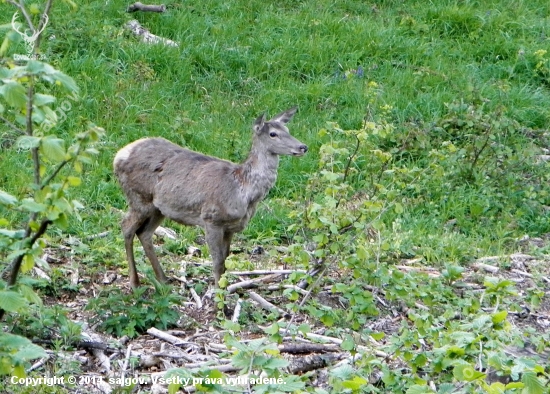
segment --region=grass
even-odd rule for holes
[[[43,48],[46,60],[76,79],[81,89],[81,100],[69,110],[67,119],[58,126],[66,138],[88,120],[107,129],[98,163],[86,170],[86,180],[76,196],[86,204],[82,222],[72,221],[69,232],[80,236],[112,229],[112,234],[105,242],[117,241],[112,253],[120,257],[119,210],[125,210],[125,202],[111,172],[111,162],[116,151],[127,143],[144,136],[162,136],[198,151],[234,161],[244,160],[249,149],[252,120],[265,110],[272,114],[296,104],[301,108],[291,125],[291,132],[310,146],[310,153],[301,159],[283,158],[277,183],[244,235],[244,239],[272,239],[279,243],[289,222],[285,200],[301,201],[306,179],[317,170],[319,139],[317,132],[329,121],[339,123],[344,130],[360,127],[370,100],[365,84],[374,80],[379,86],[375,100],[377,105],[389,104],[393,107],[390,116],[398,134],[423,129],[429,140],[434,123],[448,114],[447,102],[483,100],[488,112],[502,107],[504,114],[528,129],[548,129],[550,98],[549,81],[536,71],[535,51],[548,48],[550,32],[550,4],[546,1],[387,1],[370,2],[317,0],[313,2],[287,0],[275,5],[256,0],[208,0],[192,3],[167,1],[168,12],[161,14],[125,14],[126,1],[90,1],[74,10],[61,2],[54,7]],[[550,230],[543,210],[519,205],[507,215],[500,215],[501,224],[489,219],[489,227],[479,226],[479,217],[470,214],[471,205],[480,203],[490,216],[494,198],[479,198],[480,188],[464,185],[446,196],[435,195],[415,200],[418,205],[408,206],[402,218],[402,230],[410,251],[432,255],[434,260],[464,260],[475,248],[476,254],[495,253],[505,246],[502,241],[528,233],[534,237]],[[24,194],[25,177],[11,176],[27,165],[27,158],[5,147],[0,165],[0,188]],[[124,22],[135,17],[152,32],[181,43],[178,48],[141,44],[123,28]],[[457,219],[462,232],[447,239],[442,228],[450,219]],[[427,165],[421,158],[409,156],[411,167]],[[509,196],[504,190],[500,199],[505,209],[510,209]],[[0,5],[1,15],[12,15],[12,8],[5,4]],[[24,50],[21,42],[13,47],[14,52]],[[547,191],[546,184],[534,187]],[[367,163],[369,152],[362,152]],[[357,189],[363,187],[358,176]],[[361,70],[362,78],[353,77]]]

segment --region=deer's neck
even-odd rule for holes
[[[265,196],[274,185],[277,177],[277,172],[279,160],[279,156],[263,151],[258,152],[253,148],[248,157],[238,168],[236,174],[237,178],[241,184],[243,193],[249,203],[254,203],[259,201],[265,197]]]

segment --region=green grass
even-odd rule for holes
[[[253,239],[281,237],[290,221],[283,200],[303,201],[305,181],[317,170],[319,139],[316,132],[329,121],[338,122],[345,130],[360,127],[370,98],[365,85],[371,80],[379,83],[376,105],[392,104],[391,120],[399,133],[423,129],[429,140],[432,124],[447,114],[446,103],[457,101],[472,102],[483,98],[487,112],[501,107],[506,115],[526,128],[547,129],[550,115],[550,93],[548,81],[535,72],[535,51],[549,47],[550,25],[550,4],[546,1],[394,1],[360,2],[353,0],[284,1],[277,5],[257,0],[207,0],[193,3],[168,1],[166,14],[125,14],[126,1],[89,1],[73,10],[61,3],[55,5],[47,33],[43,48],[46,60],[76,79],[81,89],[81,100],[68,111],[68,119],[58,126],[66,138],[89,120],[106,129],[98,163],[86,169],[85,182],[75,196],[86,204],[82,222],[72,222],[68,232],[82,235],[114,229],[109,241],[121,246],[118,230],[119,215],[111,209],[125,210],[125,202],[112,174],[111,163],[115,152],[127,143],[145,136],[161,136],[201,152],[235,161],[245,159],[250,143],[250,127],[255,116],[267,110],[271,115],[296,104],[301,108],[291,124],[291,131],[312,149],[303,159],[282,159],[278,182],[243,236]],[[441,229],[446,221],[458,218],[460,244],[473,245],[487,254],[503,247],[491,220],[488,227],[478,225],[480,220],[468,214],[471,200],[476,200],[480,187],[454,188],[450,196],[426,196],[407,208],[403,218],[403,232],[416,233],[407,242],[438,260],[466,258],[471,252],[447,249],[454,241],[441,241],[445,236]],[[499,218],[503,236],[539,235],[550,230],[539,208],[520,207]],[[28,166],[28,157],[4,147],[0,164],[0,188],[21,195],[26,185],[20,169]],[[152,32],[179,42],[179,48],[144,45],[122,28],[125,22],[135,17]],[[0,5],[1,23],[8,23],[13,9],[6,4]],[[410,165],[425,165],[420,147],[410,156]],[[505,209],[510,209],[509,197],[504,191],[501,200]],[[21,42],[9,51],[18,53],[24,49]],[[351,75],[361,67],[363,78]],[[368,152],[363,152],[363,162],[368,163]],[[482,204],[496,201],[492,196]],[[358,176],[357,189],[363,187]]]

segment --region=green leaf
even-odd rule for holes
[[[343,350],[350,351],[354,349],[355,349],[355,343],[353,339],[350,335],[346,335],[346,337],[342,343],[340,345]]]
[[[420,394],[433,393],[434,391],[430,389],[427,385],[414,385],[410,387],[409,387],[405,394]]]
[[[403,205],[400,203],[395,203],[394,208],[395,213],[398,214],[402,214],[404,211]]]
[[[492,320],[493,324],[498,324],[506,320],[507,316],[507,311],[502,311],[500,312],[499,312],[492,314]]]
[[[25,273],[31,270],[34,266],[34,257],[30,254],[26,254],[23,259],[23,261],[21,267],[21,272]]]
[[[475,370],[471,365],[467,364],[456,365],[453,370],[453,374],[456,379],[460,381],[473,381],[485,377],[485,374]]]
[[[13,355],[13,358],[22,360],[23,361],[31,360],[40,358],[48,356],[43,348],[32,343],[28,345],[21,348],[18,352]]]
[[[18,138],[16,144],[18,148],[28,150],[39,147],[41,139],[40,137],[33,136],[29,136],[25,135]]]
[[[82,185],[81,184],[81,178],[72,176],[68,176],[67,179],[69,185],[74,187]]]
[[[24,108],[26,104],[27,100],[26,91],[25,87],[21,84],[13,81],[9,81],[9,82],[1,86],[0,87],[0,95],[4,96],[5,101],[10,105],[17,108]]]
[[[46,63],[35,60],[29,60],[25,66],[25,70],[29,73],[35,75],[44,74],[51,75],[56,73],[57,72],[54,67]]]
[[[73,78],[59,71],[57,71],[53,76],[57,84],[58,83],[59,83],[66,88],[71,91],[78,92],[78,87],[75,82]]]
[[[21,203],[20,207],[25,210],[31,212],[38,213],[46,211],[47,207],[45,204],[39,203],[35,201],[31,198],[24,198]]]
[[[368,381],[362,377],[356,376],[351,380],[349,380],[342,382],[343,387],[346,388],[353,390],[351,391],[356,391],[368,383]]]
[[[36,93],[33,97],[33,104],[36,106],[42,106],[53,103],[57,100],[54,96],[44,94]]]
[[[23,239],[25,235],[25,231],[23,230],[14,230],[0,229],[0,235],[2,235],[12,239]]]
[[[528,394],[543,394],[545,391],[545,387],[542,381],[537,377],[536,373],[532,372],[524,372],[522,376],[521,381],[525,384],[525,388]]]
[[[45,156],[53,162],[59,162],[64,161],[66,154],[64,147],[63,148],[64,142],[62,139],[51,136],[42,139],[41,143],[41,147],[43,152]]]
[[[0,308],[6,311],[11,312],[17,312],[23,310],[27,305],[26,299],[16,292],[7,290],[2,290],[4,291],[0,291]]]
[[[0,204],[7,205],[15,205],[17,202],[17,198],[14,196],[2,190],[0,190]]]

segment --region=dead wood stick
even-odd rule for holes
[[[503,256],[489,256],[481,257],[475,260],[475,263],[482,263],[493,262],[497,262],[503,259],[507,258],[507,256]]]
[[[123,364],[121,368],[121,381],[125,381],[125,375],[131,354],[132,345],[130,343],[127,348],[126,355]]]
[[[235,323],[238,321],[241,312],[242,306],[242,300],[239,298],[237,301],[237,302],[234,309],[231,321]]]
[[[189,362],[193,363],[197,361],[191,357],[183,352],[177,353],[162,351],[159,352],[153,352],[152,355],[156,357],[163,357],[177,359],[184,359]]]
[[[28,369],[26,371],[27,373],[39,368],[43,366],[50,358],[49,354],[48,356],[47,354],[46,357],[41,358],[39,361],[34,364]]]
[[[293,374],[302,373],[318,369],[325,368],[332,365],[337,361],[345,357],[343,353],[338,354],[318,355],[312,355],[301,357],[293,358],[288,368],[290,373]]]
[[[340,345],[344,341],[340,339],[312,333],[303,334],[307,337],[305,338],[311,338],[320,340]],[[371,349],[365,346],[357,345],[357,350],[367,353],[372,353],[379,357],[388,357],[387,353]],[[379,345],[375,340],[369,337],[371,341],[378,345]]]
[[[303,270],[294,270],[283,269],[279,270],[262,270],[240,271],[231,271],[228,273],[240,276],[259,275],[283,274],[291,274],[296,272],[303,273],[307,271]]]
[[[144,43],[151,44],[163,44],[168,46],[177,47],[180,45],[178,43],[169,39],[157,36],[151,33],[145,28],[141,26],[137,20],[131,20],[124,26],[128,29],[133,33],[141,38]],[[174,235],[167,231],[164,231],[163,235]]]
[[[198,295],[193,287],[192,286],[189,290],[194,300],[197,307],[197,309],[202,309],[203,305],[201,298]]]
[[[153,327],[152,327],[147,330],[148,334],[152,336],[156,337],[174,345],[177,346],[185,344],[185,340],[184,342],[181,338],[176,337]]]
[[[135,3],[129,6],[127,10],[129,13],[137,11],[150,12],[157,12],[161,13],[166,11],[166,7],[164,4],[158,5],[147,5],[140,2],[135,2]]]
[[[283,316],[285,316],[289,315],[289,313],[278,307],[266,300],[258,294],[252,291],[249,291],[248,294],[251,299],[255,301],[263,308],[267,310],[272,312],[276,312]]]
[[[111,232],[112,231],[105,231],[100,233],[91,235],[84,237],[84,240],[93,240],[95,239],[107,237]]]
[[[476,262],[472,264],[472,267],[478,270],[481,270],[492,273],[496,273],[499,271],[499,267],[494,266],[479,262]]]
[[[277,284],[276,284],[268,286],[267,289],[269,291],[274,291],[286,289],[291,289],[303,295],[305,295],[309,293],[308,291],[301,288],[295,285],[285,285],[281,283]]]
[[[412,266],[396,265],[395,267],[398,269],[402,271],[411,272],[418,272],[423,273],[431,277],[439,277],[440,275],[439,271],[435,269],[428,267],[416,267]]]
[[[526,277],[531,278],[535,277],[533,275],[527,272],[516,269],[511,269],[511,272],[513,272]]]
[[[278,346],[279,351],[282,353],[298,354],[311,353],[319,353],[338,352],[342,350],[335,344],[329,344],[307,343],[290,343],[288,344],[283,344]]]
[[[227,287],[227,291],[231,294],[235,292],[236,290],[241,289],[245,289],[258,287],[262,284],[272,283],[273,282],[281,279],[283,275],[277,274],[273,274],[275,275],[270,275],[263,277],[245,281],[233,284]]]

